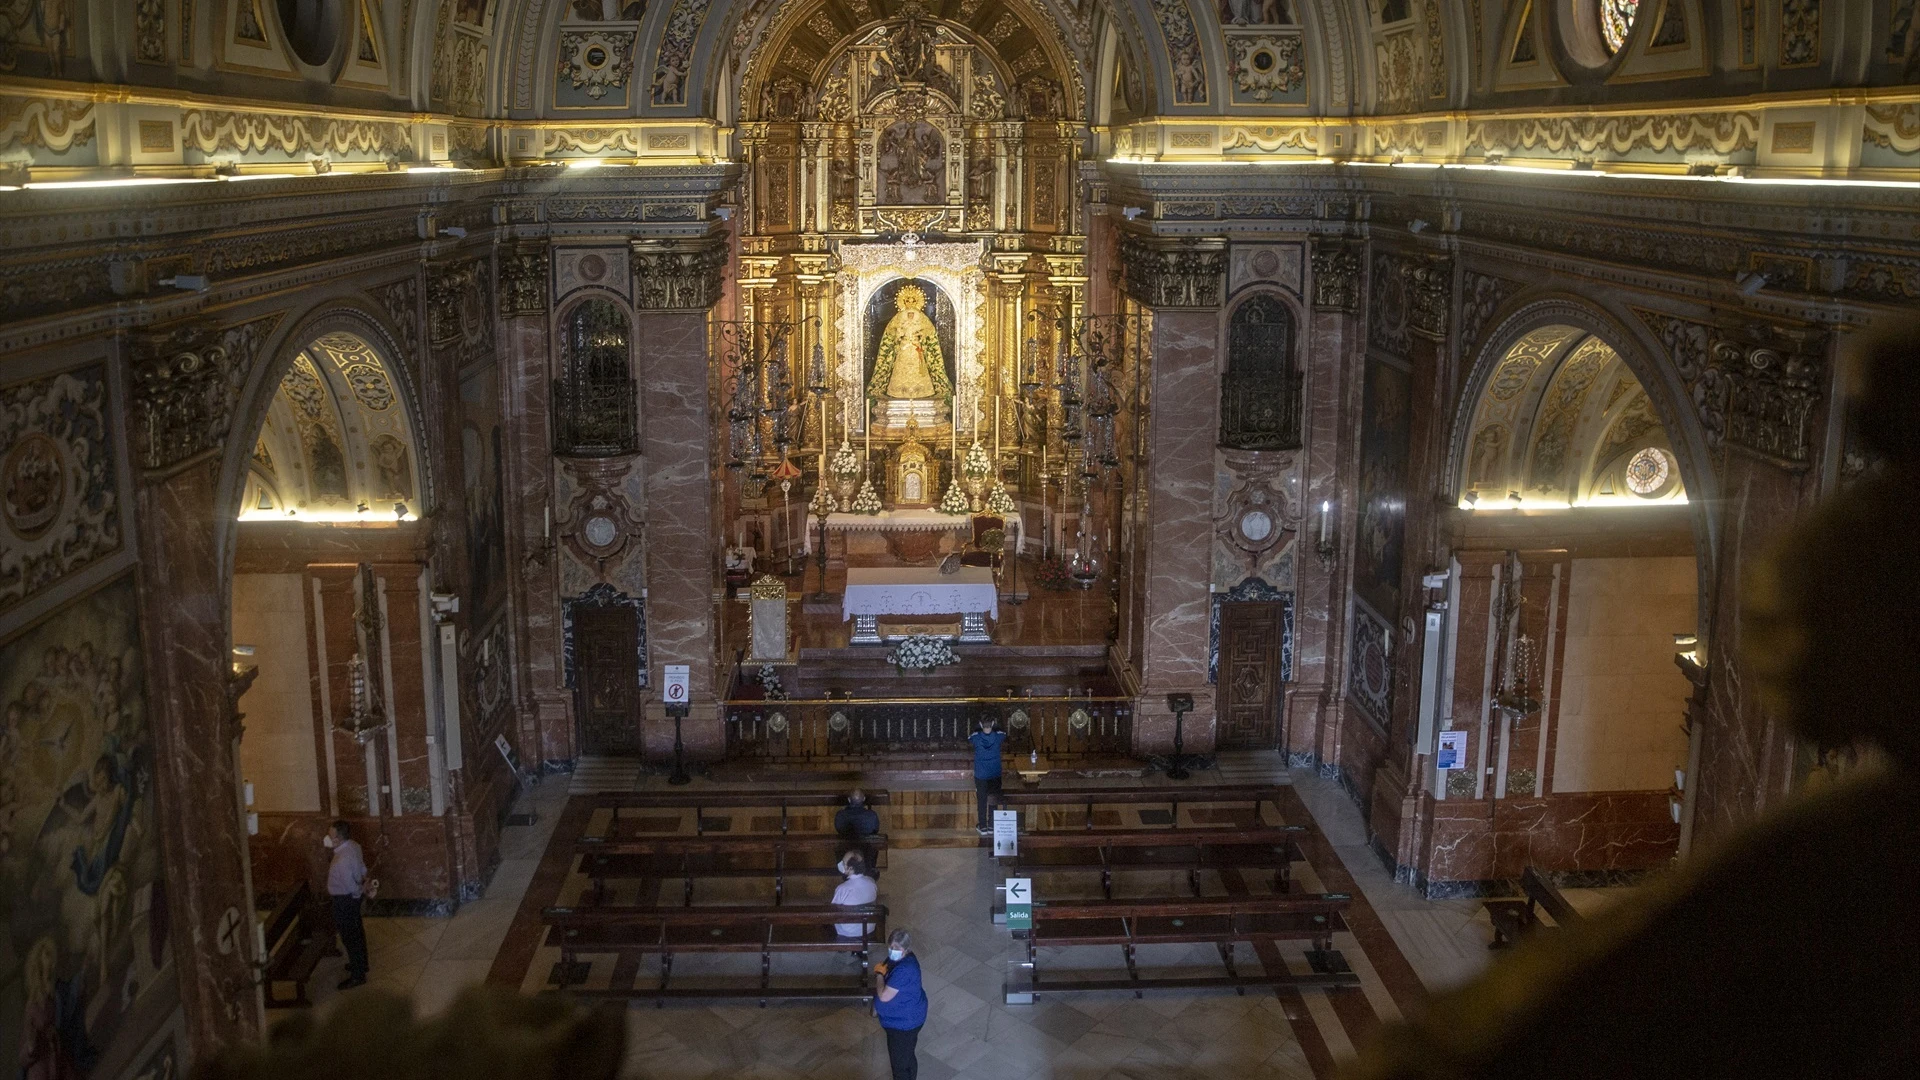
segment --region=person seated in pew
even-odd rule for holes
[[[838,854],[844,856],[849,852],[859,852],[869,869],[869,874],[877,879],[878,850],[866,839],[880,832],[880,822],[877,813],[866,805],[866,793],[857,788],[849,793],[846,805],[837,812],[833,821],[835,831],[841,839]]]
[[[877,881],[869,874],[865,859],[858,851],[849,852],[840,860],[838,867],[846,878],[836,889],[831,902],[838,906],[859,907],[876,903],[878,895]],[[858,940],[871,931],[872,924],[860,922],[834,924],[836,932],[840,937]]]

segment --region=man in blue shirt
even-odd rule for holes
[[[920,966],[916,957],[909,951],[910,933],[902,928],[889,934],[887,960],[876,968],[874,1009],[886,1036],[893,1080],[917,1080],[917,1039],[928,1015],[928,999],[923,987]]]
[[[977,798],[977,832],[983,836],[990,835],[992,822],[989,803],[990,795],[998,795],[1002,789],[1002,768],[1001,749],[1007,735],[994,730],[995,722],[992,717],[979,720],[979,729],[969,737],[974,753],[973,774],[975,779]]]

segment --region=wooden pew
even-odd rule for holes
[[[297,889],[274,906],[264,924],[263,933],[269,951],[263,973],[264,1002],[267,1008],[311,1007],[306,985],[321,960],[338,954],[331,925],[327,919],[320,917],[310,886],[303,881]],[[282,996],[281,986],[292,984],[292,996]]]
[[[1018,854],[1000,859],[1013,877],[1044,873],[1099,872],[1103,894],[1111,900],[1113,874],[1117,871],[1186,871],[1193,895],[1200,895],[1199,873],[1204,870],[1273,870],[1275,893],[1289,891],[1291,862],[1304,860],[1295,840],[1306,832],[1302,826],[1266,826],[1256,828],[1163,829],[1107,830],[1087,832],[1072,830],[1031,832],[1019,836]]]
[[[695,810],[696,833],[704,831],[704,809],[736,809],[777,808],[780,812],[780,833],[788,833],[792,808],[831,807],[836,811],[846,805],[847,789],[828,791],[773,791],[761,789],[703,789],[689,792],[628,792],[596,794],[590,797],[593,807],[610,809],[617,823],[621,810]],[[885,790],[865,791],[865,804],[870,808],[891,804],[889,792]]]
[[[576,839],[573,852],[580,857],[580,871],[592,880],[596,901],[604,901],[607,878],[668,878],[684,880],[684,903],[691,906],[696,878],[772,878],[775,882],[775,905],[783,903],[787,879],[795,877],[840,877],[837,865],[846,841],[832,833],[811,834],[672,835],[615,839],[589,836]],[[876,852],[878,865],[884,866],[888,840],[883,833],[860,838],[859,844]]]
[[[1179,828],[1179,806],[1212,803],[1245,803],[1251,806],[1254,822],[1259,823],[1262,803],[1277,803],[1275,784],[1252,785],[1181,786],[1177,787],[1096,787],[1006,791],[994,797],[996,806],[1004,808],[1084,806],[1086,829],[1093,830],[1095,807],[1103,805],[1168,805],[1172,812],[1172,828]]]
[[[757,999],[762,1006],[772,999],[863,1000],[871,997],[870,973],[873,951],[885,949],[887,908],[875,903],[855,908],[830,905],[678,907],[611,906],[546,908],[541,915],[548,928],[548,943],[561,948],[560,987],[580,996],[654,1000],[662,1006],[667,999]],[[761,960],[759,984],[749,987],[672,987],[672,962],[677,953],[758,953]],[[661,957],[660,977],[657,986],[588,990],[575,987],[586,978],[587,965],[577,958],[585,952]],[[860,961],[858,977],[800,986],[773,987],[772,959],[776,953],[857,953]],[[861,922],[865,932],[861,938],[839,937],[833,924]]]
[[[1008,1003],[1022,1003],[1036,994],[1131,989],[1139,998],[1146,989],[1191,989],[1232,987],[1242,994],[1247,986],[1358,987],[1358,978],[1333,946],[1332,933],[1346,928],[1342,914],[1352,902],[1349,894],[1330,894],[1166,900],[1130,900],[1034,905],[1032,929],[1026,932],[1027,960],[1004,985]],[[1124,950],[1127,977],[1085,981],[1043,979],[1039,966],[1039,949],[1090,945],[1119,946]],[[1136,950],[1143,945],[1213,943],[1222,957],[1224,976],[1142,976]],[[1235,962],[1236,944],[1281,941],[1308,941],[1312,974],[1299,975],[1284,971],[1241,974]]]
[[[1489,949],[1501,949],[1513,944],[1522,935],[1541,925],[1539,911],[1543,908],[1555,926],[1567,926],[1582,918],[1560,892],[1531,866],[1526,866],[1520,878],[1524,899],[1502,899],[1486,901],[1485,907],[1494,928],[1494,938],[1489,944]]]

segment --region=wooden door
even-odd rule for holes
[[[1223,749],[1270,749],[1278,746],[1282,686],[1281,682],[1282,606],[1279,602],[1222,602],[1220,620],[1220,651],[1217,678],[1218,748]]]
[[[640,712],[642,696],[638,688],[637,631],[633,610],[625,607],[575,608],[574,637],[576,656],[576,708],[579,719],[581,753],[590,755],[638,753],[640,746]]]

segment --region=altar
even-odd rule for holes
[[[916,568],[849,568],[843,602],[843,621],[850,618],[855,622],[849,644],[880,644],[878,617],[897,615],[961,615],[961,642],[986,644],[992,640],[985,619],[998,619],[998,589],[990,569],[982,567],[964,567],[952,574],[942,574],[937,567]]]

